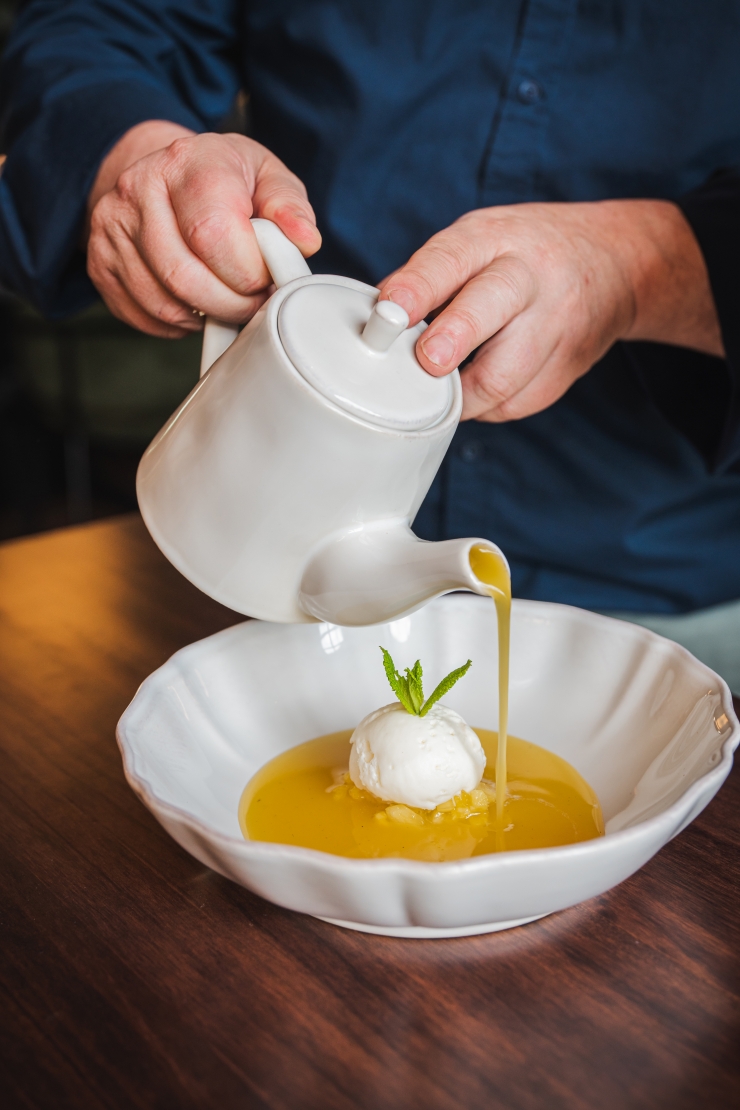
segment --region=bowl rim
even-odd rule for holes
[[[377,875],[385,872],[441,880],[460,873],[472,874],[493,869],[498,871],[521,865],[523,856],[531,863],[600,855],[610,844],[615,850],[645,839],[660,839],[664,826],[678,825],[709,786],[714,788],[712,796],[717,793],[732,768],[734,751],[740,743],[740,723],[734,709],[732,693],[724,680],[681,645],[642,626],[574,606],[552,602],[512,599],[512,609],[534,614],[555,612],[598,625],[619,625],[621,630],[639,640],[666,644],[677,654],[687,659],[718,686],[723,711],[731,728],[721,746],[721,759],[701,775],[668,807],[659,814],[608,835],[568,845],[485,854],[454,861],[421,861],[402,857],[368,858],[347,857],[300,846],[252,840],[220,832],[188,811],[159,797],[150,783],[134,770],[135,753],[125,732],[130,719],[139,711],[143,697],[151,694],[150,687],[156,687],[160,676],[170,670],[177,670],[180,658],[206,650],[205,645],[238,637],[246,626],[282,626],[253,618],[248,618],[181,648],[143,680],[119,720],[116,729],[116,738],[122,759],[124,775],[130,787],[155,816],[160,812],[198,835],[240,855],[295,859],[339,873],[350,867],[354,872],[358,867]],[[486,605],[486,599],[467,592],[457,591],[434,599],[429,605],[444,603],[446,597]]]

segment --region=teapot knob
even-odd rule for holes
[[[383,353],[389,350],[393,342],[409,327],[409,316],[401,306],[389,300],[377,301],[373,309],[362,333],[362,339],[369,348],[378,353]]]

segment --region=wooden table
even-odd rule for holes
[[[165,562],[136,517],[127,517],[0,546],[0,722],[2,834],[0,845],[1,1105],[61,1110],[69,1108],[244,1108],[410,1110],[721,1108],[740,1105],[740,776],[736,771],[707,811],[636,876],[605,896],[523,928],[478,938],[416,942],[354,934],[275,907],[205,869],[173,843],[126,786],[114,737],[115,723],[142,679],[179,647],[235,622],[235,615],[201,596]]]

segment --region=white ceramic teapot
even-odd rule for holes
[[[425,324],[409,328],[405,310],[389,302],[379,302],[376,288],[350,278],[312,274],[297,248],[269,221],[253,220],[257,240],[277,290],[242,331],[208,320],[204,335],[201,380],[146,450],[137,473],[137,491],[144,522],[164,554],[186,577],[207,594],[243,614],[278,622],[322,621],[347,625],[370,624],[400,617],[441,593],[460,588],[487,593],[470,568],[469,551],[475,543],[499,550],[481,538],[429,543],[416,538],[409,527],[442,461],[460,417],[462,398],[458,371],[439,379],[424,372],[413,351]]]

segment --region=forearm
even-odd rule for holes
[[[6,163],[0,205],[0,279],[54,317],[80,310],[96,295],[85,273],[85,258],[80,248],[88,200],[102,160],[114,144],[144,121],[170,121],[190,131],[213,130],[229,108],[239,84],[230,46],[236,37],[236,6],[184,0],[176,5],[144,2],[133,5],[123,0],[65,0],[65,4],[51,4],[46,0],[28,0],[19,11],[0,69]]]
[[[617,244],[620,256],[629,271],[634,300],[632,319],[622,338],[629,340],[646,340],[686,347],[720,357],[725,355],[719,321],[706,264],[697,240],[681,210],[671,202],[647,200],[622,201],[599,202],[601,232]]]

